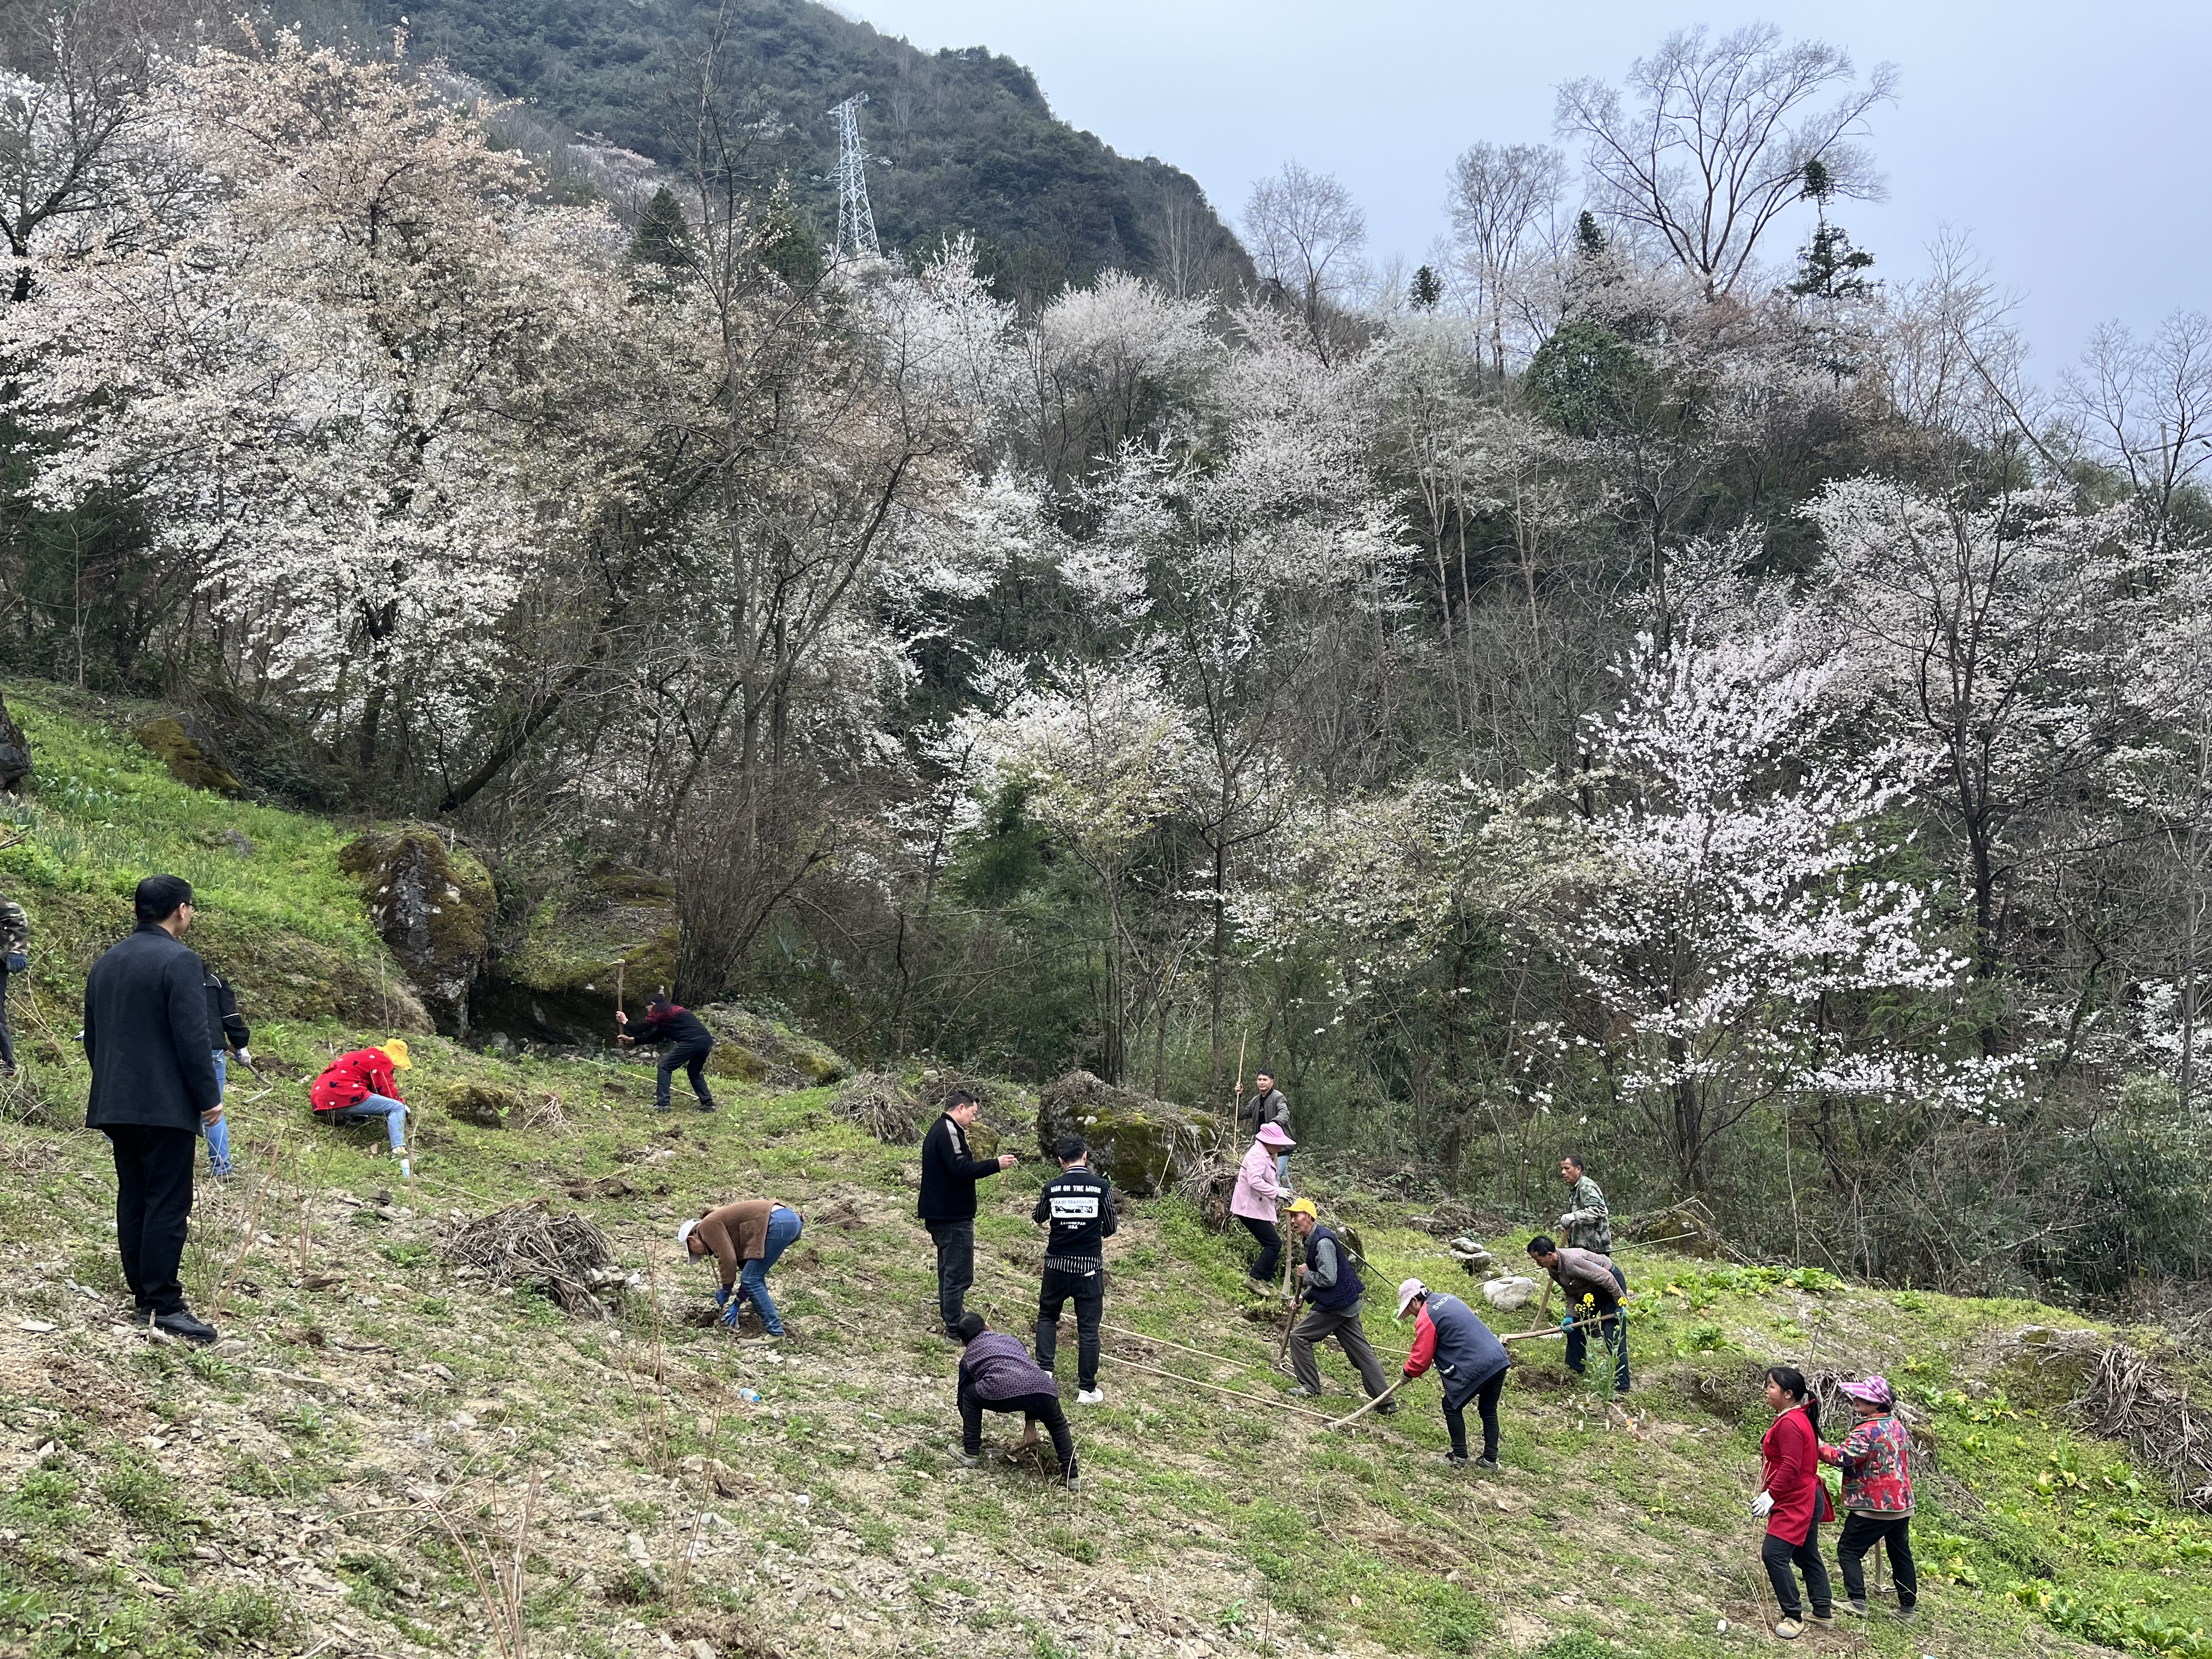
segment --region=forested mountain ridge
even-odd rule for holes
[[[696,127],[700,69],[712,46],[717,84],[732,108],[764,125],[763,149],[751,160],[765,179],[781,173],[827,243],[836,220],[837,138],[829,108],[864,92],[863,132],[872,155],[868,189],[885,250],[910,251],[950,234],[973,233],[988,270],[1016,291],[1040,295],[1119,267],[1194,291],[1250,274],[1250,264],[1189,176],[1156,158],[1130,159],[1055,118],[1030,70],[981,46],[928,52],[808,0],[736,0],[724,7],[675,0],[441,0],[428,7],[384,0],[383,24],[407,23],[411,55],[441,58],[504,96],[526,100],[539,116],[680,168]]]

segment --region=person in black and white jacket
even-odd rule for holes
[[[933,1237],[936,1248],[939,1310],[947,1340],[958,1340],[965,1295],[973,1281],[974,1219],[977,1209],[975,1182],[1012,1167],[1018,1160],[1012,1153],[980,1160],[971,1156],[965,1133],[979,1114],[980,1104],[969,1091],[956,1089],[922,1142],[918,1215]]]
[[[1081,1135],[1062,1135],[1053,1148],[1062,1171],[1043,1188],[1032,1219],[1049,1227],[1041,1288],[1036,1338],[1038,1366],[1049,1373],[1055,1370],[1058,1325],[1061,1308],[1071,1300],[1074,1303],[1079,1335],[1079,1405],[1098,1405],[1104,1401],[1097,1380],[1100,1351],[1099,1331],[1105,1285],[1102,1242],[1116,1231],[1117,1223],[1110,1182],[1088,1167],[1088,1147]]]

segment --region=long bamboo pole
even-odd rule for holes
[[[1328,1425],[1330,1429],[1340,1429],[1355,1421],[1393,1398],[1405,1383],[1412,1379],[1401,1376],[1382,1393],[1372,1397],[1358,1408],[1341,1418],[1331,1421]]]
[[[1151,1375],[1255,1403],[1274,1411],[1288,1412],[1313,1418],[1326,1424],[1330,1421],[1325,1414],[1279,1398],[1234,1389],[1152,1367],[1114,1355],[1102,1355],[1102,1360]]]

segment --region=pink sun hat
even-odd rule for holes
[[[1887,1380],[1879,1375],[1870,1376],[1860,1382],[1844,1382],[1840,1386],[1845,1395],[1856,1400],[1886,1407],[1894,1405],[1894,1397]]]
[[[1279,1124],[1270,1122],[1262,1126],[1257,1132],[1256,1139],[1271,1146],[1291,1147],[1297,1145]]]

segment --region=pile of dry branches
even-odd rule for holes
[[[1213,1146],[1194,1135],[1196,1145],[1178,1161],[1172,1187],[1197,1206],[1207,1227],[1216,1231],[1226,1231],[1231,1225],[1228,1208],[1237,1179],[1237,1164]]]
[[[909,1146],[921,1138],[922,1109],[896,1074],[879,1072],[862,1074],[848,1084],[833,1102],[832,1109],[840,1118],[857,1124],[881,1143]]]
[[[492,1283],[540,1290],[574,1317],[605,1318],[608,1311],[599,1297],[602,1290],[623,1279],[605,1234],[584,1215],[572,1213],[556,1217],[549,1214],[542,1200],[508,1206],[476,1220],[456,1224],[449,1231],[442,1249],[446,1259],[481,1271]]]
[[[2212,1416],[2173,1387],[2165,1369],[2124,1343],[2105,1346],[2087,1371],[2082,1389],[2072,1403],[2092,1431],[2101,1437],[2127,1439],[2138,1457],[2169,1484],[2180,1500],[2197,1508],[2212,1510]]]

